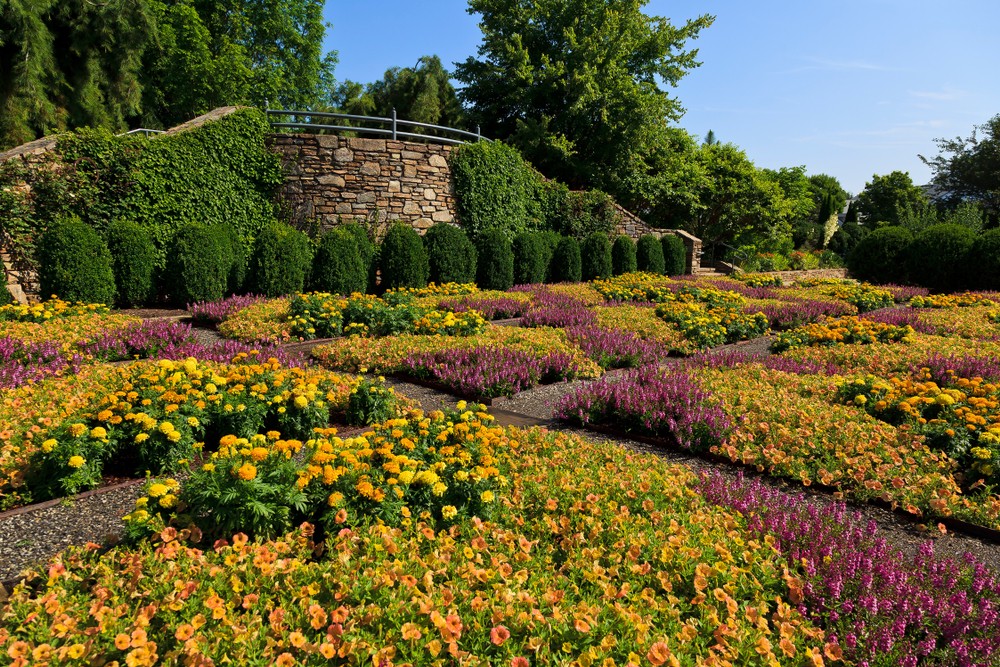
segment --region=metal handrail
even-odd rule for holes
[[[148,136],[152,135],[165,133],[164,130],[151,129],[145,128],[137,128],[118,135],[116,136],[125,136],[134,134],[139,133],[143,133],[144,136]]]
[[[452,133],[462,137],[468,137],[477,141],[490,141],[481,135],[479,126],[472,132],[449,127],[397,118],[394,108],[391,117],[380,117],[328,112],[266,109],[265,113],[272,117],[289,116],[293,117],[322,118],[354,120],[376,123],[390,123],[390,128],[347,126],[305,122],[270,122],[272,128],[324,130],[343,132],[351,131],[389,136],[394,140],[400,137],[430,140],[441,143],[454,144],[463,144],[468,142],[460,139],[402,131],[398,126],[403,125],[408,127],[429,129]]]

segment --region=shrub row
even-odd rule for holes
[[[940,224],[931,226],[916,234],[905,228],[894,226],[877,228],[862,238],[848,255],[848,267],[855,278],[878,283],[909,283],[943,291],[966,289],[1000,290],[1000,229],[992,229],[978,235],[966,226],[954,224]]]

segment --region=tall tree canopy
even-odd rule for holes
[[[914,185],[907,172],[896,171],[883,176],[875,175],[858,197],[857,204],[858,213],[868,225],[886,224],[898,226],[905,211],[919,208],[927,204],[927,199],[920,187]]]
[[[660,85],[674,86],[689,70],[698,66],[696,50],[685,50],[685,44],[714,20],[704,15],[677,28],[663,17],[646,15],[642,10],[649,0],[469,0],[469,13],[479,14],[483,40],[476,57],[457,65],[456,78],[465,85],[459,95],[468,103],[487,136],[512,140],[542,172],[576,187],[595,185],[622,197],[625,182],[631,174],[649,172],[648,156],[667,141],[667,121],[678,119],[684,110]]]
[[[335,107],[347,113],[388,117],[395,108],[398,118],[462,129],[465,123],[464,112],[448,71],[444,68],[438,55],[422,56],[414,67],[395,67],[387,70],[381,80],[365,85],[346,80],[337,87],[333,102]]]
[[[956,207],[964,201],[978,202],[993,227],[1000,223],[1000,113],[984,124],[974,128],[972,135],[967,140],[960,137],[952,140],[937,139],[940,155],[931,159],[920,157],[934,172],[933,182],[944,194],[945,202],[951,207]]]
[[[311,108],[326,99],[331,88],[335,55],[323,55],[321,46],[325,30],[322,15],[323,0],[55,0],[0,0],[0,146],[16,145],[53,131],[89,126],[121,131],[131,125],[170,126],[221,105],[274,105]]]

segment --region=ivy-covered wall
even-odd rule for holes
[[[14,151],[0,155],[0,241],[6,256],[8,279],[24,283],[29,293],[34,259],[34,242],[53,220],[74,215],[103,233],[112,220],[128,220],[148,229],[156,245],[158,267],[165,267],[175,231],[189,221],[207,224],[227,223],[235,228],[249,248],[257,233],[275,217],[274,193],[282,181],[280,158],[265,147],[269,126],[263,113],[254,109],[222,108],[163,134],[148,138],[137,135],[116,137],[102,131],[84,130],[59,136],[55,142],[38,151]]]

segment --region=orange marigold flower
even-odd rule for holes
[[[255,466],[249,463],[244,463],[236,472],[236,474],[241,480],[250,481],[256,477],[257,471]]]

